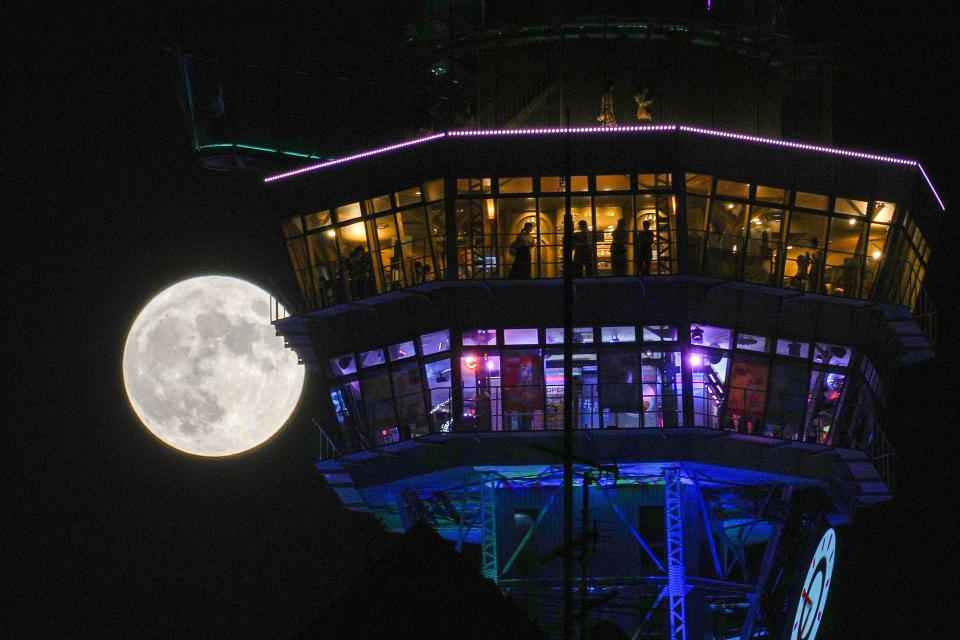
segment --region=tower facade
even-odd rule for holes
[[[635,638],[814,638],[827,605],[838,530],[858,508],[888,499],[893,488],[892,450],[883,433],[884,385],[900,363],[932,355],[932,321],[921,285],[929,254],[921,227],[943,207],[918,162],[691,124],[574,122],[569,126],[518,126],[452,129],[265,178],[302,299],[284,301],[294,315],[275,319],[276,328],[329,393],[315,410],[322,451],[317,467],[347,507],[375,514],[392,530],[403,531],[423,519],[461,550],[476,549],[483,574],[519,600],[548,633],[559,633],[563,598],[575,591],[578,625],[587,630],[603,623]],[[564,423],[573,428],[573,538],[563,536]],[[548,85],[519,110],[531,119],[554,91]],[[578,568],[572,584],[558,560],[572,545]],[[571,113],[574,91],[559,89]],[[573,279],[572,297],[564,297],[565,278]]]

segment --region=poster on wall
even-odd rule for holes
[[[503,409],[507,411],[529,412],[543,409],[543,378],[541,358],[538,350],[532,351],[505,353],[501,355],[501,369],[503,392]]]
[[[763,416],[766,398],[766,391],[769,372],[767,363],[737,360],[732,364],[727,409],[728,415],[759,418]]]

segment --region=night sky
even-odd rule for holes
[[[3,485],[12,505],[3,509],[5,544],[0,635],[7,637],[293,637],[332,598],[346,589],[386,540],[368,517],[345,511],[313,470],[318,450],[308,411],[300,411],[275,438],[254,451],[225,459],[196,459],[169,448],[142,428],[126,402],[120,370],[125,335],[141,306],[167,285],[195,274],[220,272],[259,281],[289,278],[274,224],[254,216],[262,200],[254,180],[202,170],[191,159],[187,126],[164,47],[200,45],[203,27],[221,25],[246,55],[270,62],[294,57],[344,75],[382,63],[384,54],[367,33],[399,28],[379,3],[350,2],[351,14],[303,5],[251,13],[238,3],[203,9],[126,11],[117,5],[94,12],[13,12],[15,36],[4,44],[5,147],[3,217],[12,290],[5,299],[4,361],[15,363],[12,377],[5,376]],[[900,455],[897,498],[859,516],[845,532],[825,630],[834,638],[956,638],[945,621],[956,614],[958,408],[956,314],[960,187],[956,157],[960,118],[949,88],[959,89],[954,40],[959,25],[952,3],[822,3],[809,28],[829,29],[839,53],[835,145],[922,160],[949,209],[930,239],[936,253],[927,284],[940,310],[938,358],[907,370],[888,395],[895,419],[888,432]],[[321,392],[308,382],[301,409]],[[328,106],[325,126],[340,127]]]

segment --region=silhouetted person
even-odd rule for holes
[[[515,279],[529,279],[531,275],[532,256],[531,251],[534,241],[530,234],[534,227],[533,223],[526,222],[517,237],[511,245],[511,248],[514,255],[514,261],[508,273],[508,278]]]
[[[627,245],[629,233],[626,227],[626,218],[620,218],[612,235],[611,254],[612,269],[614,276],[627,276]]]
[[[642,230],[637,232],[637,262],[639,275],[649,275],[652,261],[652,255],[654,240],[654,235],[650,228],[652,225],[652,220],[644,220],[642,223]]]
[[[573,250],[572,254],[573,272],[573,277],[592,277],[594,274],[594,258],[592,248],[592,243],[593,235],[588,228],[588,223],[584,220],[578,221],[578,229],[573,235]]]
[[[805,286],[804,282],[807,278],[808,272],[811,262],[810,254],[807,251],[806,253],[798,255],[796,259],[797,265],[797,271],[793,283],[793,288],[799,291],[804,290]]]

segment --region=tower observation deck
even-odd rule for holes
[[[894,452],[883,434],[884,386],[901,363],[931,357],[934,337],[933,315],[921,285],[930,255],[921,229],[943,206],[918,162],[770,136],[660,121],[604,126],[583,119],[561,127],[542,114],[539,125],[503,122],[505,129],[452,129],[264,178],[301,296],[284,302],[291,315],[274,319],[277,330],[329,392],[314,410],[322,448],[317,467],[348,508],[372,513],[397,532],[424,520],[460,549],[476,545],[483,574],[521,602],[547,633],[560,635],[563,599],[575,590],[577,624],[588,630],[603,619],[633,638],[815,638],[826,605],[837,528],[851,520],[856,509],[891,498]],[[562,574],[564,421],[572,428],[575,583]],[[573,281],[572,309],[563,307],[565,275]],[[627,38],[617,46],[647,46]]]

